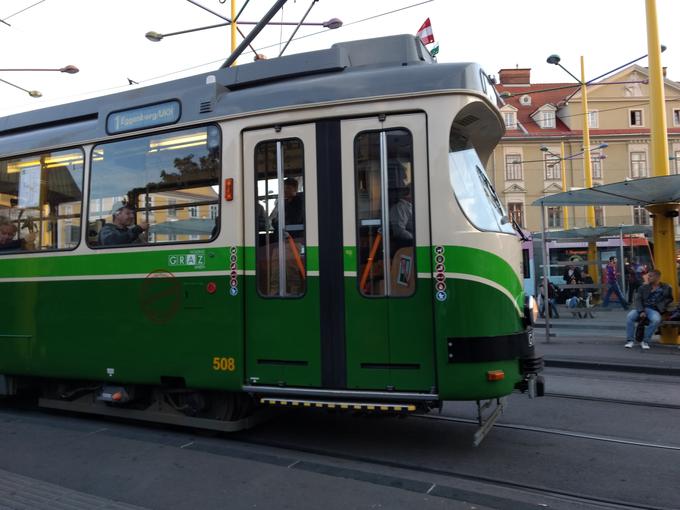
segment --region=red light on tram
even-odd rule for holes
[[[224,189],[224,196],[226,201],[233,201],[234,193],[234,179],[232,178],[227,178],[226,180],[225,178]]]
[[[209,294],[213,294],[216,292],[217,288],[217,286],[215,282],[209,282],[206,286],[206,290]]]
[[[498,381],[503,380],[505,376],[504,371],[500,370],[492,370],[487,372],[487,380],[490,381]]]

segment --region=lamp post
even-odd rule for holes
[[[59,72],[69,74],[75,74],[79,72],[79,69],[73,65],[69,65],[59,68],[8,68],[0,69],[0,72]],[[33,98],[37,98],[42,97],[42,93],[37,90],[29,90],[6,80],[0,79],[1,82],[23,91]]]
[[[646,0],[646,14],[649,61],[651,128],[651,140],[652,166],[655,176],[669,175],[669,170],[668,148],[663,75],[661,64],[656,4],[655,0]],[[678,283],[676,270],[675,251],[675,234],[673,220],[678,214],[679,204],[668,203],[651,206],[647,208],[653,215],[653,232],[655,247],[656,266],[661,271],[663,280],[670,285],[676,299]],[[678,328],[664,327],[661,331],[661,342],[666,343],[678,343]]]
[[[609,147],[607,143],[602,143],[587,150],[585,148],[579,152],[566,157],[564,156],[565,152],[564,141],[561,141],[560,148],[560,155],[554,153],[545,145],[540,146],[540,151],[550,155],[559,160],[561,172],[562,191],[567,191],[566,186],[566,169],[563,162],[576,159],[583,155],[583,159],[589,162],[591,161],[590,152],[602,149]],[[564,206],[563,214],[564,220],[564,230],[568,229],[568,210],[567,206]],[[604,156],[600,155],[600,159],[604,159]]]
[[[560,64],[561,59],[559,55],[553,54],[548,57],[547,62],[558,66],[566,72],[579,83],[581,87],[582,103],[583,127],[583,146],[585,155],[584,160],[585,188],[592,188],[592,166],[590,156],[589,113],[588,107],[587,86],[585,75],[584,57],[580,56],[580,61],[581,79],[577,77]],[[594,269],[593,273],[594,281],[599,281],[600,268],[598,261],[596,241],[588,241],[588,260],[594,263]],[[587,226],[595,228],[596,224],[594,206],[586,206],[586,214]]]

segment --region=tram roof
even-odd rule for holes
[[[45,147],[74,145],[87,140],[98,140],[107,136],[106,126],[109,113],[177,100],[181,103],[181,116],[177,123],[208,120],[223,116],[327,102],[455,89],[476,91],[488,97],[493,95],[479,66],[473,63],[437,64],[417,37],[408,34],[334,44],[331,48],[250,63],[109,95],[27,112],[0,118],[0,154],[15,154]]]
[[[668,175],[630,180],[559,193],[540,198],[531,204],[535,206],[571,206],[620,205],[645,206],[657,204],[680,202],[680,175]]]

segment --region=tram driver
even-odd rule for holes
[[[142,234],[146,232],[149,226],[147,222],[141,222],[137,225],[134,225],[135,214],[133,208],[128,204],[121,202],[116,202],[111,210],[112,218],[112,223],[106,223],[101,229],[98,236],[100,245],[104,246],[134,244],[142,243]]]

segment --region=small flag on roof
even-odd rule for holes
[[[429,44],[435,41],[429,17],[427,18],[416,34],[421,40],[423,44]]]
[[[435,57],[439,52],[439,44],[438,42],[430,49],[430,53],[432,57]]]

